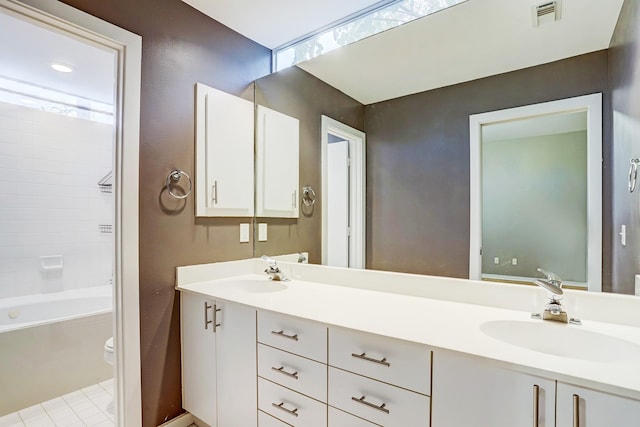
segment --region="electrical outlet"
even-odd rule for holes
[[[499,257],[494,257],[494,264],[497,265],[499,264]]]
[[[241,223],[240,226],[240,243],[248,243],[250,240],[250,224],[246,223]]]
[[[263,242],[263,241],[267,241],[267,223],[259,223],[258,226],[258,241]]]
[[[514,267],[515,266],[519,263],[518,262],[517,258],[512,258],[511,263]]]

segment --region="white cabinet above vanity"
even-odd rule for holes
[[[370,271],[334,269],[329,267],[283,263],[278,265],[291,280],[274,287],[264,274],[265,262],[258,259],[179,268],[177,283],[182,295],[197,294],[212,301],[222,301],[257,313],[257,323],[246,324],[242,333],[254,340],[252,346],[243,338],[244,348],[256,361],[250,393],[257,393],[254,423],[244,423],[243,427],[373,427],[450,427],[473,426],[506,427],[636,427],[640,418],[640,372],[637,368],[636,351],[640,352],[640,326],[630,314],[640,311],[640,301],[630,299],[621,304],[618,297],[567,290],[564,302],[569,315],[582,318],[582,326],[529,318],[546,303],[545,291],[531,287],[518,288],[465,280]],[[243,386],[217,382],[217,393],[235,393]],[[184,376],[185,397],[195,382]],[[188,335],[183,315],[183,344]],[[510,331],[507,337],[499,334],[505,327]],[[221,357],[222,346],[217,348],[215,358]],[[633,319],[627,324],[619,324],[622,318]],[[195,366],[206,362],[194,360]]]
[[[196,83],[196,217],[252,217],[254,212],[254,103],[199,83]]]

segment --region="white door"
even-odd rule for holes
[[[326,198],[328,206],[328,251],[327,265],[339,267],[349,267],[349,214],[350,210],[349,171],[349,142],[344,140],[329,143],[327,148],[328,172],[328,185]]]

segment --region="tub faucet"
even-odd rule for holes
[[[265,255],[264,254],[261,258],[265,261],[269,263],[269,265],[264,271],[268,276],[269,280],[278,281],[290,281],[279,268],[276,261],[272,258]]]
[[[562,279],[554,273],[545,271],[541,267],[536,270],[546,276],[546,279],[537,279],[533,282],[537,285],[540,286],[548,291],[548,296],[549,300],[542,314],[542,319],[557,321],[564,323],[568,323],[568,317],[561,304],[561,300],[563,297],[563,292],[562,288],[563,284]]]

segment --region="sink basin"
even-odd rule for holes
[[[278,281],[274,281],[268,280],[265,276],[265,280],[252,280],[254,279],[239,280],[233,283],[233,287],[251,293],[268,293],[281,291],[287,289],[287,285],[285,283]]]
[[[582,326],[577,326],[548,321],[492,321],[482,324],[480,328],[483,333],[493,338],[506,343],[538,352],[568,358],[597,362],[608,362],[635,359],[640,359],[640,345],[621,339],[600,333],[582,329]]]

